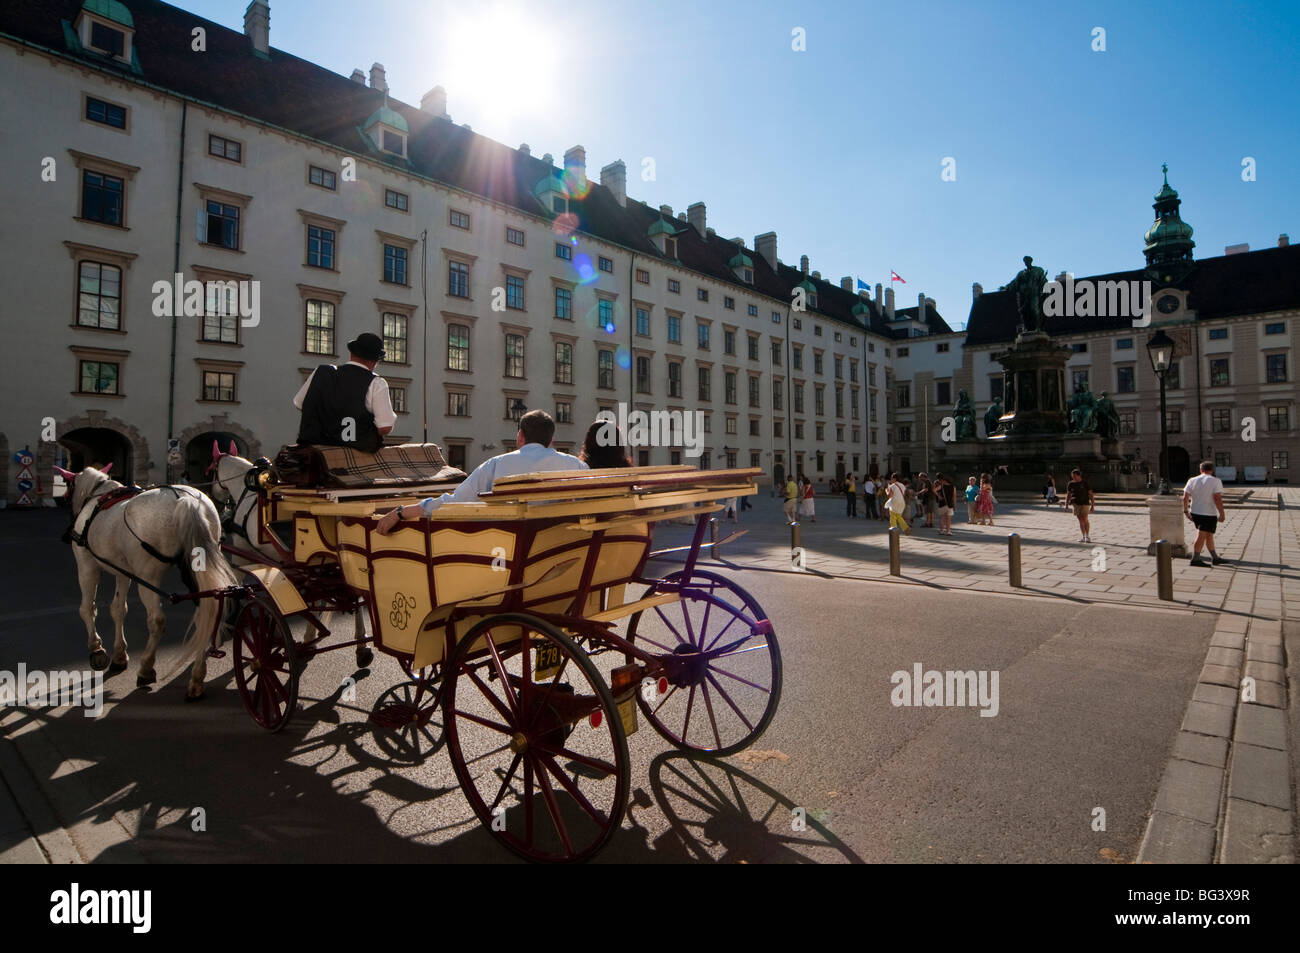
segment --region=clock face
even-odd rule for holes
[[[1179,300],[1176,295],[1167,294],[1160,297],[1155,305],[1161,313],[1170,314],[1176,311],[1179,306]]]

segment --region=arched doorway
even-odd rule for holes
[[[184,448],[184,463],[183,476],[186,482],[193,484],[205,483],[211,479],[206,472],[212,461],[212,446],[214,439],[223,453],[229,453],[233,442],[238,455],[251,459],[251,448],[243,437],[227,431],[206,431],[191,438]]]
[[[127,485],[134,481],[133,448],[129,439],[118,431],[103,427],[79,427],[63,434],[57,442],[67,450],[71,465],[67,469],[77,472],[88,466],[102,467],[111,463],[113,478]]]
[[[1191,476],[1191,469],[1188,451],[1180,446],[1168,446],[1167,451],[1167,456],[1165,464],[1162,468],[1163,472],[1167,474],[1171,483],[1183,483]]]

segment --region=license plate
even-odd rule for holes
[[[618,703],[618,709],[624,730],[625,735],[630,735],[638,731],[637,710],[637,704],[635,694]]]
[[[562,658],[559,646],[547,641],[534,643],[535,659],[535,666],[534,679],[538,681],[548,679],[555,675],[559,670]]]

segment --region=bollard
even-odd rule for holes
[[[1008,553],[1010,586],[1016,588],[1023,588],[1022,581],[1021,539],[1017,533],[1011,533],[1008,537]]]
[[[710,520],[711,526],[711,557],[715,560],[719,558],[718,546],[719,530],[719,520],[715,517]]]
[[[1284,503],[1283,494],[1279,491],[1277,494],[1277,509],[1280,511],[1284,510]]]
[[[1173,601],[1172,546],[1168,540],[1162,539],[1156,541],[1157,572],[1158,584],[1158,599],[1166,601]]]
[[[791,533],[791,543],[792,553],[801,549],[801,527],[798,521],[790,523]]]
[[[889,538],[889,548],[890,574],[894,576],[901,576],[901,565],[900,534],[897,527],[891,527],[888,532]]]

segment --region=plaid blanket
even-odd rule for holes
[[[307,454],[311,462],[302,469],[302,476],[310,478],[309,482],[333,487],[358,488],[423,484],[439,482],[459,482],[466,477],[465,471],[447,465],[439,446],[435,444],[405,444],[381,447],[374,455],[351,448],[318,446],[287,448],[281,453]],[[294,478],[283,481],[298,483]]]

